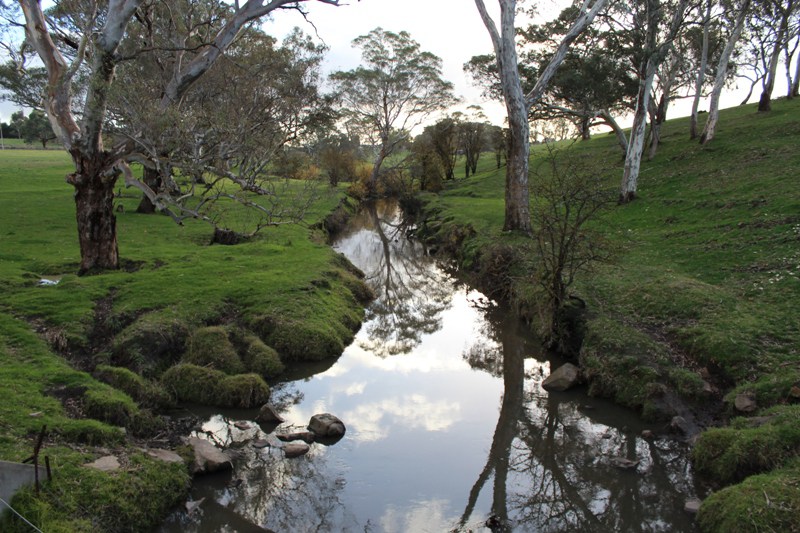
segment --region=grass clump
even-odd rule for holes
[[[269,399],[270,390],[268,386],[258,374],[243,374],[230,376],[218,370],[185,363],[181,363],[170,368],[162,377],[162,381],[165,387],[174,394],[179,401],[226,407],[238,407],[247,408],[261,405]]]
[[[713,493],[703,503],[696,518],[701,530],[706,533],[726,533],[734,531],[741,533],[800,533],[800,470],[800,460],[796,459],[784,468],[778,469],[769,473],[749,477],[744,482]]]
[[[247,371],[253,373],[257,374],[265,378],[275,377],[284,371],[285,367],[280,358],[276,350],[267,345],[257,337],[249,334],[246,338],[246,345],[243,351],[242,357],[242,361]]]
[[[186,353],[183,358],[183,362],[200,366],[206,366],[230,374],[238,374],[244,370],[244,366],[235,348],[229,339],[226,329],[220,326],[215,326],[196,329],[188,340]]]
[[[708,429],[703,433],[692,451],[692,462],[697,472],[711,477],[720,484],[729,484],[739,481],[750,475],[764,472],[784,464],[790,459],[800,455],[800,405],[780,406],[767,411],[761,417],[749,419],[745,418],[736,419],[730,427]]]
[[[179,360],[184,351],[191,327],[185,321],[166,312],[149,312],[140,317],[115,336],[111,348],[111,360],[115,366],[124,367],[132,370],[138,374],[150,377],[154,377]]]
[[[144,378],[127,368],[104,365],[98,365],[93,374],[96,378],[129,395],[141,406],[155,408],[169,407],[173,404],[172,400],[161,386]]]

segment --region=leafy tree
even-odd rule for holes
[[[140,148],[137,135],[128,135],[106,148],[104,130],[109,122],[109,98],[118,84],[116,74],[121,62],[149,53],[148,43],[128,33],[132,23],[141,21],[144,10],[162,2],[146,3],[141,0],[111,0],[107,3],[93,4],[79,17],[79,24],[69,25],[57,17],[46,17],[38,0],[19,0],[27,40],[36,51],[47,72],[48,88],[44,105],[55,133],[73,159],[75,170],[66,179],[74,187],[81,258],[79,273],[100,269],[119,269],[119,258],[113,200],[117,179],[123,172],[131,185],[135,181],[127,166],[130,156]],[[201,46],[170,70],[169,80],[155,97],[152,92],[136,95],[140,101],[146,100],[157,116],[167,116],[178,106],[191,87],[207,73],[250,24],[280,9],[300,9],[305,0],[249,0],[226,5],[213,32],[209,31]],[[70,87],[78,72],[86,71],[85,97],[77,100]],[[74,43],[74,56],[65,55],[56,43],[67,41]],[[170,2],[171,7],[201,8],[201,3],[187,0],[179,4]],[[168,48],[189,51],[184,42],[175,42]],[[323,3],[337,5],[339,0],[316,0]]]
[[[34,142],[40,142],[45,149],[48,142],[56,138],[49,121],[44,113],[37,110],[33,110],[22,124],[21,131],[22,137],[26,143],[30,144]]]
[[[353,45],[361,49],[363,65],[353,70],[333,72],[330,77],[341,100],[342,111],[349,130],[356,133],[375,148],[375,156],[369,186],[374,194],[383,163],[388,157],[396,152],[401,145],[409,141],[409,132],[434,113],[444,109],[455,102],[451,83],[442,79],[441,74],[442,63],[440,58],[430,52],[422,51],[419,44],[406,32],[396,33],[378,28],[353,40]]]

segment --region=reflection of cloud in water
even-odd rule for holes
[[[430,432],[445,430],[455,423],[461,420],[461,408],[458,403],[442,401],[433,402],[421,394],[416,394],[405,397],[386,399],[379,402],[361,405],[343,414],[354,430],[354,439],[363,442],[374,442],[388,437],[390,429],[394,427],[404,427],[412,429],[423,429]],[[391,421],[385,419],[390,416],[399,419]]]
[[[448,531],[452,528],[452,524],[456,519],[444,515],[449,502],[445,500],[433,500],[423,502],[416,502],[412,508],[403,508],[399,509],[394,506],[387,508],[380,520],[381,530],[387,533],[404,532],[437,532]]]

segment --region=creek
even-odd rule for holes
[[[272,391],[272,402],[287,420],[277,428],[240,423],[254,418],[256,411],[202,411],[202,430],[197,433],[238,451],[232,473],[195,477],[189,508],[173,513],[161,528],[161,532],[327,531],[406,532],[487,531],[693,531],[692,517],[683,511],[684,502],[696,493],[686,445],[658,432],[664,426],[644,424],[634,412],[586,395],[583,389],[551,394],[541,388],[542,380],[563,361],[544,353],[528,328],[511,313],[455,278],[418,243],[406,238],[407,228],[395,203],[382,203],[363,209],[333,245],[364,272],[377,297],[353,343],[335,360],[295,369]],[[312,414],[325,412],[339,416],[348,428],[345,437],[332,445],[313,444],[307,456],[285,459],[274,431],[303,430]],[[634,469],[623,470],[612,465],[617,456],[639,462]],[[255,439],[267,439],[272,445],[260,450],[251,445]],[[644,429],[654,430],[657,436],[645,439],[641,435]]]

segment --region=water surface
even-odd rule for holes
[[[498,531],[693,531],[691,518],[682,511],[685,500],[695,495],[686,447],[668,438],[642,439],[643,425],[633,413],[579,391],[548,394],[540,383],[560,361],[547,359],[521,322],[478,292],[457,281],[429,257],[421,245],[405,238],[406,228],[395,205],[381,204],[365,209],[333,246],[363,270],[379,298],[368,309],[365,325],[339,359],[295,370],[285,383],[273,387],[273,400],[288,421],[277,428],[237,429],[233,423],[254,418],[254,411],[211,412],[206,416],[202,434],[240,452],[233,473],[197,478],[191,495],[197,509],[177,512],[163,525],[162,531],[343,531],[391,532]],[[318,443],[302,458],[285,459],[274,433],[304,428],[312,414],[332,412],[347,424],[347,436],[329,447]],[[610,464],[612,456],[640,461],[635,470],[623,471]],[[254,449],[252,440],[267,438],[271,447]]]

